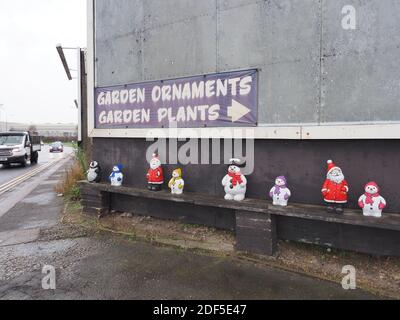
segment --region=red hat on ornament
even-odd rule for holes
[[[327,174],[329,174],[333,169],[337,168],[341,169],[335,165],[332,160],[328,160],[327,163],[328,165],[327,170]]]
[[[160,161],[159,154],[156,152],[152,154],[152,160],[155,160]]]
[[[369,182],[365,185],[364,189],[365,189],[369,186],[373,186],[377,188],[377,189],[379,193],[380,189],[376,182],[372,181],[370,182]]]

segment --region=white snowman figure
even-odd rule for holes
[[[359,206],[363,209],[363,216],[382,217],[382,211],[386,206],[386,201],[379,193],[380,190],[378,186],[375,182],[370,182],[365,185],[365,193],[359,198],[358,202]]]
[[[276,178],[275,182],[275,186],[271,189],[269,194],[273,201],[273,205],[280,206],[287,206],[291,193],[287,186],[287,182],[285,177],[284,176],[280,176]]]
[[[223,178],[222,183],[226,194],[225,197],[226,200],[230,200],[241,201],[245,199],[246,188],[247,184],[247,180],[245,176],[241,172],[240,168],[245,167],[246,163],[241,161],[240,159],[230,159],[230,164],[228,168],[228,174]]]
[[[168,185],[171,190],[171,193],[174,194],[181,195],[183,192],[184,185],[184,181],[182,177],[182,170],[179,168],[178,168],[174,170],[172,174],[172,177],[169,182]]]
[[[97,183],[101,181],[101,170],[100,166],[97,161],[92,161],[89,166],[89,168],[86,173],[88,182],[93,183]]]
[[[112,186],[121,186],[123,181],[123,175],[121,171],[122,169],[122,165],[117,165],[113,167],[113,170],[109,177],[110,181]]]

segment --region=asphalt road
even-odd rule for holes
[[[70,147],[65,147],[64,153],[49,153],[49,146],[45,145],[39,153],[39,160],[38,165],[29,165],[29,164],[25,167],[18,165],[13,165],[7,169],[0,164],[0,186],[12,180],[13,179],[23,175],[35,169],[39,166],[46,164],[50,161],[57,160],[61,160],[73,152],[73,149]]]

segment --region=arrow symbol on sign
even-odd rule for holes
[[[232,118],[232,122],[235,122],[239,120],[246,115],[251,112],[251,110],[242,104],[233,99],[232,100],[232,106],[228,107],[227,110],[227,116]]]

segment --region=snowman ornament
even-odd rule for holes
[[[363,209],[363,216],[382,217],[382,211],[386,206],[386,201],[379,193],[380,190],[378,186],[375,182],[370,182],[365,185],[365,194],[361,195],[358,201],[359,206]]]
[[[111,181],[111,186],[121,186],[123,181],[123,175],[121,171],[122,169],[122,165],[117,165],[113,167],[113,170],[109,177],[110,183]]]
[[[182,171],[179,167],[178,169],[175,169],[172,174],[172,177],[169,182],[168,185],[171,190],[171,194],[181,195],[183,192],[184,185],[184,181],[182,177]]]
[[[88,182],[93,183],[99,183],[101,180],[101,170],[100,166],[97,161],[92,161],[90,164],[86,174],[87,174],[87,178]]]
[[[287,186],[287,182],[285,176],[281,176],[276,178],[275,182],[275,186],[271,189],[269,194],[273,201],[273,205],[280,206],[287,206],[291,193]]]
[[[231,159],[230,164],[228,168],[228,172],[223,179],[222,182],[225,192],[225,199],[230,200],[241,201],[245,199],[246,188],[247,184],[247,180],[245,176],[241,172],[241,168],[245,167],[246,163],[241,161],[240,159]]]

